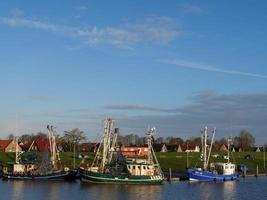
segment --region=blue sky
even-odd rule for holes
[[[233,130],[231,134],[236,135],[242,128],[247,129],[257,136],[257,144],[267,143],[266,134],[267,126],[263,119],[266,117],[267,75],[266,61],[267,5],[266,1],[166,1],[141,1],[46,1],[41,3],[34,1],[10,1],[0,2],[0,67],[1,71],[0,88],[2,92],[0,108],[0,136],[4,137],[15,130],[15,117],[17,112],[19,125],[19,134],[35,132],[44,129],[47,123],[55,124],[60,132],[67,129],[78,127],[85,131],[89,139],[94,140],[101,131],[101,120],[107,116],[113,116],[124,133],[132,132],[142,135],[147,126],[157,126],[159,136],[175,135],[185,138],[198,135],[199,129],[205,125],[218,127],[218,138],[228,136],[231,123]]]

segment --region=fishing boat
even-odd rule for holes
[[[203,161],[203,168],[189,168],[187,173],[190,181],[225,181],[234,180],[238,179],[238,175],[235,171],[236,165],[230,162],[230,155],[229,151],[230,147],[230,139],[228,139],[228,162],[226,163],[221,162],[211,163],[208,171],[208,168],[212,147],[214,141],[214,137],[216,132],[216,129],[213,130],[212,138],[211,143],[210,145],[207,144],[208,136],[208,129],[206,126],[205,129],[202,135],[202,149],[201,158]]]
[[[55,132],[52,126],[47,126],[49,146],[48,149],[49,152],[45,152],[44,157],[40,165],[33,163],[21,163],[21,154],[24,152],[19,152],[16,146],[16,151],[15,162],[12,167],[12,172],[9,172],[6,167],[3,171],[3,179],[29,180],[71,180],[76,177],[77,171],[71,170],[67,167],[63,168],[59,167],[60,163],[60,159],[58,150],[56,145],[56,141]]]
[[[163,174],[162,172],[154,151],[152,147],[152,136],[155,132],[155,128],[148,129],[147,138],[148,151],[146,159],[134,159],[130,161],[125,159],[116,143],[117,139],[117,132],[113,130],[113,120],[109,118],[104,121],[104,126],[103,135],[95,156],[95,157],[91,166],[87,168],[80,168],[81,179],[83,182],[113,184],[161,184],[163,181]]]

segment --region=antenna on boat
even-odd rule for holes
[[[228,154],[228,163],[230,163],[230,142],[232,142],[232,138],[227,138],[228,152],[227,150]]]
[[[20,163],[20,154],[22,153],[19,153],[18,146],[18,114],[16,114],[15,129],[15,140],[16,144],[14,145],[16,145],[15,152],[16,152],[15,159],[15,163],[18,164]]]

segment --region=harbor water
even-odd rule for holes
[[[214,199],[218,200],[223,199],[229,200],[232,199],[247,199],[260,200],[267,199],[267,177],[254,178],[254,177],[244,179],[242,178],[238,181],[203,183],[176,182],[171,184],[165,183],[162,185],[150,185],[146,186],[136,185],[112,185],[86,184],[82,183],[78,180],[74,182],[48,181],[0,181],[0,186],[1,200],[24,200],[22,199],[33,200],[37,199],[40,200],[66,200],[70,199],[81,200],[91,200],[89,199],[106,200],[145,199],[161,200],[166,199],[184,199],[188,200],[201,199],[201,200]]]

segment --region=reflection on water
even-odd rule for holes
[[[223,184],[224,188],[223,186],[224,199],[235,199],[236,193],[236,186],[237,182],[235,181],[226,181],[228,182],[224,182]]]
[[[11,191],[12,196],[11,199],[14,200],[24,199],[23,192],[24,194],[24,183],[20,181],[19,182],[15,182],[14,185],[14,187],[9,188],[12,189],[12,193]]]
[[[124,199],[132,199],[134,196],[134,199],[142,199],[142,197],[146,197],[148,199],[157,199],[158,196],[162,189],[162,185],[109,185],[105,185],[95,184],[97,185],[91,184],[87,184],[81,183],[80,188],[84,191],[82,192],[87,194],[89,200],[89,197],[95,199],[101,200],[114,199],[119,199],[117,200]]]
[[[76,200],[89,200],[93,199],[102,200],[146,199],[160,200],[171,199],[182,199],[193,200],[197,199],[207,200],[212,199],[219,200],[224,199],[228,200],[233,199],[254,199],[252,200],[261,199],[267,199],[267,189],[266,191],[267,177],[257,179],[253,178],[242,179],[238,181],[202,183],[197,183],[179,182],[170,184],[166,183],[162,185],[106,185],[84,184],[79,181],[74,182],[48,181],[0,181],[0,200],[19,200],[23,199],[30,200]]]

